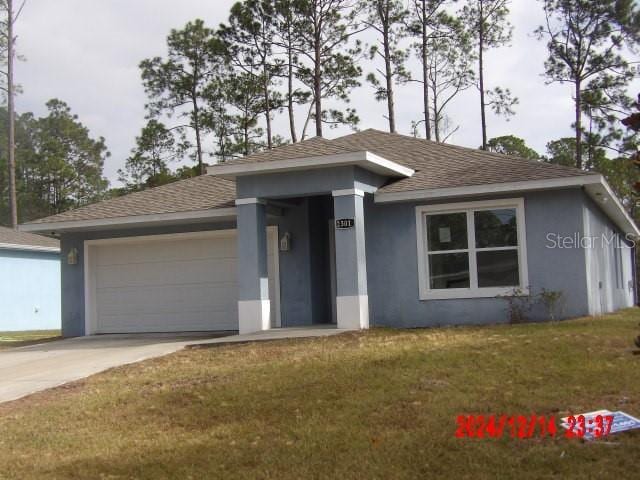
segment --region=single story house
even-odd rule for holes
[[[18,231],[0,226],[0,331],[52,330],[61,328],[61,293],[60,289],[61,275],[60,248],[58,240],[42,236]]]
[[[562,317],[605,313],[635,304],[633,241],[640,232],[600,174],[373,130],[367,130],[334,139],[315,138],[209,167],[208,174],[105,201],[25,224],[23,230],[59,234],[64,258],[76,252],[79,262],[62,262],[62,332],[68,336],[102,333],[231,330],[250,332],[272,328],[334,323],[341,328],[367,328],[371,326],[418,327],[455,324],[479,324],[509,321],[508,296],[534,294],[542,290],[563,293]],[[530,314],[541,319],[547,314],[538,305]],[[586,246],[584,239],[605,239]]]

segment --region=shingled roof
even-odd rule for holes
[[[235,206],[235,182],[228,180],[204,175],[137,192],[103,201],[34,221],[28,224],[60,222],[67,222],[98,219],[113,219],[121,217],[162,214],[206,210],[220,208],[226,208]]]
[[[51,238],[40,235],[17,231],[12,229],[0,226],[0,248],[7,249],[17,249],[15,250],[25,249],[29,250],[36,249],[59,249],[59,241]]]
[[[333,140],[336,145],[356,151],[365,150],[415,170],[415,174],[411,177],[399,180],[381,188],[379,192],[394,192],[457,187],[569,177],[593,174],[570,167],[561,166],[539,161],[463,147],[369,129]]]
[[[378,191],[382,193],[435,189],[584,176],[593,174],[573,168],[425,140],[407,136],[370,129],[333,139],[315,138],[261,152],[223,164],[238,165],[323,156],[367,151],[415,171],[411,177],[393,180]],[[112,219],[123,217],[196,211],[235,206],[235,182],[215,175],[216,165],[209,168],[212,174],[189,179],[107,200],[32,222],[30,224],[82,221],[98,219]]]
[[[258,153],[225,164],[246,164],[367,151],[414,170],[415,174],[410,177],[394,181],[380,189],[381,193],[469,186],[535,180],[543,180],[593,174],[570,167],[555,165],[539,161],[436,142],[408,136],[369,129],[331,140],[316,138]],[[215,175],[216,166],[212,166],[209,171]]]

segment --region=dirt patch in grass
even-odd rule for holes
[[[476,478],[547,478],[551,477],[632,478],[640,452],[640,434],[634,432],[610,437],[607,441],[588,443],[561,437],[523,440],[454,438],[457,414],[531,414],[559,416],[602,408],[640,415],[640,358],[630,354],[640,315],[636,309],[601,318],[542,324],[415,330],[378,329],[323,338],[290,340],[181,351],[173,355],[118,368],[76,383],[0,406],[0,478],[414,478],[433,477]]]

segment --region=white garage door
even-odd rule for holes
[[[141,237],[113,240],[88,242],[87,251],[89,277],[87,297],[88,333],[165,332],[193,331],[238,330],[237,306],[236,230],[227,231]],[[269,228],[269,279],[272,310],[272,325],[277,326],[279,313],[277,275],[277,230]]]

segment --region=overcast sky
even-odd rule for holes
[[[17,111],[33,111],[37,116],[45,113],[45,102],[52,97],[66,101],[95,137],[104,136],[112,155],[105,166],[105,174],[115,186],[118,168],[122,167],[143,124],[145,96],[141,83],[138,65],[142,59],[166,53],[165,39],[170,29],[182,27],[187,21],[202,17],[211,27],[226,20],[232,0],[47,0],[28,0],[17,27],[18,51],[27,59],[16,66],[16,80],[24,88],[17,100]],[[531,33],[544,17],[539,2],[532,0],[513,0],[510,19],[515,28],[512,46],[490,51],[487,56],[486,80],[489,87],[500,86],[511,88],[520,101],[516,116],[509,121],[490,115],[488,119],[489,137],[512,134],[525,138],[528,144],[539,152],[544,154],[547,141],[571,134],[572,110],[571,89],[569,85],[546,85],[541,75],[546,54],[544,43],[537,40]],[[449,112],[453,122],[460,127],[450,142],[477,148],[481,142],[478,90],[471,89],[458,97]],[[365,85],[354,92],[352,102],[361,117],[361,128],[388,128],[384,118],[385,104],[373,101],[371,87]],[[411,121],[421,118],[421,98],[417,85],[399,86],[397,94],[397,121],[399,133],[409,134]],[[287,135],[284,113],[276,121],[276,133]],[[348,133],[343,129],[325,132],[326,138]],[[372,66],[363,65],[366,73]]]

